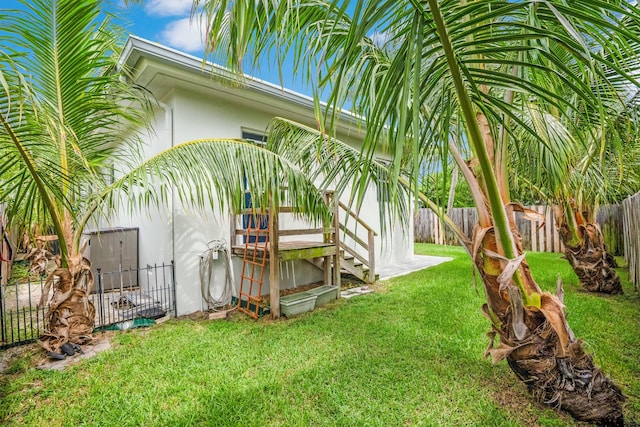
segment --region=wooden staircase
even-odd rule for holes
[[[349,274],[356,277],[360,280],[366,283],[372,283],[376,281],[379,276],[376,276],[376,278],[370,277],[371,276],[369,267],[363,263],[359,260],[352,256],[346,255],[341,260],[341,272],[344,274]]]

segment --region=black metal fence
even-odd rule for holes
[[[174,262],[167,264],[155,265],[144,268],[130,269],[113,272],[97,272],[93,289],[90,298],[96,309],[95,329],[99,330],[112,325],[138,318],[157,318],[176,314],[176,306],[174,274]],[[48,307],[36,307],[41,298],[44,280],[22,283],[12,282],[0,287],[0,349],[31,342],[37,339],[43,333],[45,326],[45,317]]]

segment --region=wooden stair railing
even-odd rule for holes
[[[376,281],[378,277],[376,273],[375,256],[375,238],[377,234],[373,228],[365,222],[353,211],[348,206],[341,202],[339,202],[338,206],[360,226],[367,232],[367,240],[366,242],[344,224],[340,221],[339,228],[344,234],[352,239],[355,247],[350,247],[343,241],[340,242],[340,246],[344,253],[341,265],[342,268],[367,283],[372,283]],[[367,257],[365,257],[357,250],[360,248],[367,252]],[[350,262],[350,260],[358,260],[361,264],[355,262]],[[348,218],[345,218],[345,223],[348,223]],[[349,254],[350,258],[346,256]]]

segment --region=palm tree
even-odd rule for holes
[[[319,124],[330,135],[334,112],[346,104],[365,119],[368,132],[362,151],[358,190],[365,189],[370,162],[376,155],[385,154],[391,162],[391,175],[396,181],[407,168],[416,183],[421,157],[435,147],[448,149],[472,191],[479,217],[470,253],[483,283],[487,301],[483,308],[492,325],[491,343],[487,352],[495,362],[506,358],[512,370],[541,401],[558,406],[581,420],[610,425],[621,424],[623,395],[618,387],[600,372],[573,334],[566,320],[561,286],[554,295],[541,290],[528,268],[515,227],[514,213],[524,209],[510,200],[508,143],[520,129],[541,140],[521,117],[525,105],[558,117],[580,118],[573,126],[594,122],[611,129],[607,106],[618,101],[611,95],[610,69],[633,85],[635,66],[626,60],[633,52],[640,16],[637,9],[623,0],[601,2],[548,0],[544,1],[367,1],[315,0],[275,2],[195,0],[208,20],[208,47],[240,72],[247,55],[271,54],[279,64],[286,53],[293,54],[298,72],[316,84],[316,90],[328,89],[329,112]],[[452,123],[464,129],[461,141],[469,147],[474,158],[466,163],[451,133]],[[549,150],[552,156],[562,156],[564,151]],[[567,90],[554,92],[561,85]]]
[[[298,168],[272,153],[241,140],[202,140],[183,143],[144,161],[138,133],[145,131],[153,103],[141,89],[127,83],[127,73],[117,62],[118,34],[109,17],[102,14],[100,0],[23,0],[24,11],[1,11],[0,112],[0,203],[7,203],[7,214],[15,224],[49,226],[57,237],[60,249],[58,268],[47,277],[41,304],[45,304],[53,287],[42,345],[49,353],[59,353],[63,344],[81,345],[91,340],[95,310],[88,298],[93,282],[89,259],[83,258],[82,234],[87,224],[126,206],[130,209],[143,209],[151,205],[166,206],[173,189],[181,202],[199,209],[242,209],[245,181],[260,206],[278,207],[285,195],[275,183],[286,183],[290,203],[312,219],[320,220],[330,215],[320,193]]]
[[[585,291],[614,294],[623,293],[620,279],[613,268],[617,266],[614,257],[607,252],[602,232],[595,219],[599,204],[617,202],[638,191],[638,146],[634,124],[626,122],[620,132],[610,132],[603,137],[601,131],[586,130],[592,137],[576,138],[590,143],[586,146],[576,140],[571,131],[561,121],[549,114],[530,112],[531,116],[527,120],[545,143],[540,144],[524,135],[513,148],[515,161],[512,165],[519,182],[536,192],[539,198],[554,206],[554,214],[556,225],[563,243],[565,256],[577,275]],[[567,163],[562,165],[551,165],[547,163],[558,161],[548,151],[548,147],[565,150]],[[536,172],[550,169],[562,171],[561,175],[554,176],[550,174]],[[602,143],[594,141],[594,137],[601,139]]]
[[[600,92],[605,102],[598,106],[601,110],[596,117],[603,114],[614,119],[607,121],[589,120],[582,114],[566,114],[561,116],[552,110],[544,112],[531,103],[523,108],[522,121],[537,133],[537,138],[532,138],[527,130],[520,130],[519,137],[512,139],[513,171],[516,177],[550,205],[555,205],[554,212],[557,227],[564,246],[565,256],[578,276],[584,289],[588,291],[615,294],[623,292],[620,280],[615,271],[615,260],[606,250],[603,234],[595,220],[598,205],[604,203],[614,203],[638,191],[637,101],[634,88],[630,87],[628,81],[614,71],[605,69],[610,76],[605,85],[591,84],[591,90]],[[633,55],[625,59],[632,69],[637,68],[637,57]],[[557,93],[572,96],[571,92],[560,86],[553,89]]]
[[[603,233],[595,220],[599,204],[617,203],[640,190],[640,145],[637,138],[636,107],[631,104],[623,111],[611,111],[612,116],[618,115],[622,120],[615,122],[613,130],[599,129],[594,134],[606,142],[599,144],[595,140],[591,143],[589,151],[576,161],[574,171],[566,181],[568,185],[561,190],[566,196],[556,202],[555,216],[557,226],[565,248],[564,252],[567,259],[578,276],[583,288],[588,291],[620,295],[623,291],[620,280],[614,269],[617,265],[615,259],[607,250]],[[633,118],[633,122],[628,121],[629,116]]]

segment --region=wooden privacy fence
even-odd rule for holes
[[[638,290],[640,283],[640,192],[626,199],[622,202],[621,207],[623,214],[623,229],[624,253],[625,258],[628,264],[630,280],[634,283],[635,289]]]
[[[520,214],[516,213],[516,227],[521,236],[524,249],[543,252],[563,252],[563,246],[556,228],[552,209],[546,206],[539,205],[527,207],[543,215],[545,219],[542,225],[538,222],[532,222],[526,219]],[[437,216],[429,209],[423,208],[418,211],[414,221],[414,238],[416,242],[455,245],[459,244],[453,234],[443,226]],[[610,252],[616,255],[622,255],[623,249],[623,243],[620,238],[622,234],[622,208],[617,205],[609,205],[600,207],[597,217],[597,221],[600,225],[605,236],[605,241]],[[470,239],[477,220],[477,214],[475,208],[453,208],[451,218]]]

